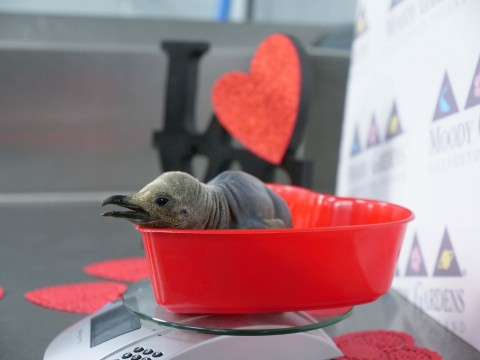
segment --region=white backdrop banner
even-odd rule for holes
[[[371,198],[391,201],[407,207],[414,211],[417,220],[410,224],[403,245],[393,286],[417,306],[478,349],[480,349],[480,0],[363,0],[357,4],[356,36],[353,44],[338,174],[337,191],[339,195]]]

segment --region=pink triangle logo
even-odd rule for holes
[[[480,104],[480,57],[475,71],[472,81],[467,101],[465,108],[469,108]]]
[[[418,239],[416,235],[415,236],[412,245],[409,257],[406,271],[404,276],[427,276],[424,260]]]

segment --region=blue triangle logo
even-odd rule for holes
[[[424,260],[420,246],[416,235],[415,235],[410,252],[408,260],[407,268],[404,276],[427,276]]]
[[[465,108],[469,108],[480,104],[480,57],[473,77],[470,90]]]
[[[391,9],[392,9],[396,6],[402,2],[404,1],[402,0],[391,0],[390,10]]]
[[[358,125],[355,130],[354,136],[351,149],[351,156],[354,156],[360,153],[362,150],[359,137]]]
[[[458,112],[458,108],[451,85],[449,78],[447,73],[446,73],[440,90],[433,119],[435,121]]]
[[[388,123],[386,136],[386,140],[389,140],[397,136],[402,134],[403,132],[398,113],[397,108],[395,103],[394,102],[393,106],[389,119]]]
[[[367,148],[369,148],[377,145],[380,144],[380,141],[378,129],[375,119],[375,117],[372,117],[372,119],[369,131],[367,143]]]
[[[451,243],[450,237],[447,228],[445,230],[440,248],[435,265],[433,276],[462,276],[458,263],[455,252]]]

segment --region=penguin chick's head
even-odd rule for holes
[[[111,204],[120,206],[129,210],[125,211],[114,211],[106,212],[101,215],[105,216],[119,218],[123,218],[137,225],[148,227],[163,228],[198,229],[202,228],[202,221],[206,211],[204,197],[202,196],[206,190],[205,185],[190,175],[182,172],[165,172],[138,192],[128,195],[114,195],[109,197],[102,202],[102,206]]]

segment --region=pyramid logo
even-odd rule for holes
[[[367,143],[367,148],[369,148],[377,145],[380,144],[379,134],[377,125],[375,119],[375,117],[372,117],[372,119],[369,131]]]
[[[415,235],[409,257],[406,271],[404,276],[427,276],[425,265],[422,253],[419,244],[418,240],[416,235]]]
[[[362,2],[358,2],[357,9],[356,19],[355,28],[355,37],[358,37],[367,31],[367,23],[365,13],[365,9]]]
[[[453,91],[447,73],[446,73],[441,87],[433,119],[435,121],[458,112],[458,108],[455,99]]]
[[[454,249],[453,249],[448,231],[445,228],[445,230],[440,248],[435,265],[433,276],[462,276],[455,253]]]
[[[473,78],[470,90],[465,108],[469,108],[480,104],[480,57],[475,71]]]
[[[354,156],[360,153],[362,149],[361,148],[359,136],[358,125],[355,130],[354,136],[352,144],[351,152],[351,156]]]
[[[396,106],[394,102],[390,117],[389,118],[386,137],[386,140],[389,140],[397,136],[402,134],[403,132],[399,118],[398,112]]]

